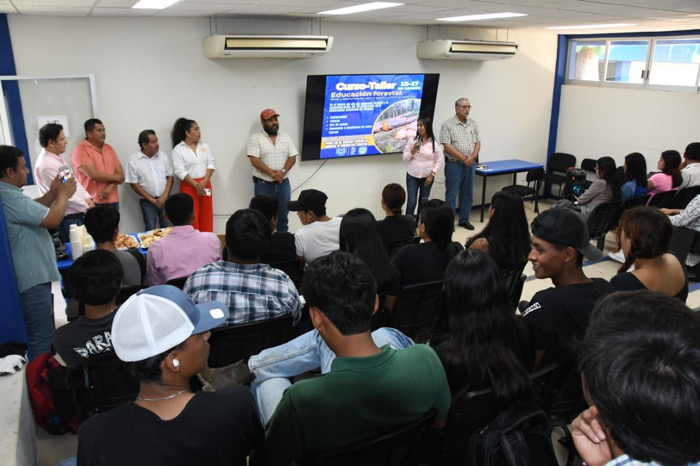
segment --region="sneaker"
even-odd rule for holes
[[[459,226],[464,228],[468,230],[473,230],[476,228],[468,221],[464,221],[466,222],[461,222],[460,221]]]

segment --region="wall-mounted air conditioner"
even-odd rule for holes
[[[204,38],[204,47],[205,55],[209,58],[309,58],[327,53],[332,48],[333,37],[329,36],[265,35],[212,35]]]
[[[513,57],[516,53],[518,48],[518,44],[510,42],[482,41],[470,40],[447,40],[422,41],[417,43],[416,51],[418,59],[449,59],[480,60],[478,61],[503,59]]]

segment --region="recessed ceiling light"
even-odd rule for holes
[[[369,3],[348,7],[320,12],[316,14],[331,15],[341,15],[358,13],[375,10],[394,7],[401,6],[405,3],[381,2],[372,2]]]
[[[443,21],[454,22],[471,21],[475,21],[493,19],[514,17],[527,16],[527,14],[508,12],[502,13],[495,13],[472,15],[463,16],[455,17],[451,17],[439,18],[436,20]]]
[[[180,0],[141,0],[131,7],[133,8],[138,9],[164,9],[178,2]]]
[[[633,24],[619,23],[617,24],[598,24],[582,25],[566,26],[548,27],[547,29],[559,30],[580,29],[593,29],[606,28],[621,27],[636,26]]]

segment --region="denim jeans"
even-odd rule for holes
[[[459,223],[469,221],[469,215],[471,211],[473,202],[473,190],[475,174],[475,164],[468,167],[462,163],[445,160],[445,168],[446,202],[455,211],[457,194],[459,190]]]
[[[306,372],[320,368],[322,374],[330,372],[332,362],[336,356],[323,340],[317,330],[312,330],[287,343],[265,350],[249,359],[248,364],[250,371],[255,374],[256,378],[251,384],[251,390],[257,402],[263,423],[267,424],[283,395],[285,389],[291,385],[289,378]],[[380,347],[387,344],[396,349],[402,349],[413,345],[413,341],[398,330],[385,327],[372,332],[372,337],[376,345]]]
[[[256,181],[254,184],[254,195],[260,195],[269,196],[277,199],[278,203],[278,221],[277,232],[288,232],[288,210],[287,205],[291,198],[291,190],[289,180],[285,178],[282,183],[268,183],[260,181]]]
[[[44,283],[33,286],[20,294],[28,340],[29,356],[29,361],[42,354],[50,351],[53,341],[54,324],[53,309],[53,299],[51,291],[51,283]]]
[[[139,199],[139,202],[145,226],[145,231],[155,230],[157,221],[161,229],[171,226],[171,223],[166,220],[164,216],[164,207],[157,208],[152,203],[145,199]]]
[[[429,199],[432,184],[429,186],[424,185],[427,178],[420,178],[414,177],[407,173],[406,175],[407,195],[407,200],[406,215],[410,215],[417,219],[418,215],[419,214],[414,212],[417,204],[416,199],[418,198],[418,213],[421,206]]]

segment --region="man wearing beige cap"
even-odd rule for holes
[[[279,114],[274,110],[269,108],[261,111],[260,120],[264,131],[253,134],[249,140],[247,148],[247,155],[253,167],[254,192],[256,196],[263,195],[277,198],[279,207],[277,232],[288,232],[288,212],[287,205],[291,197],[291,190],[287,175],[295,163],[298,152],[289,134],[279,132]]]

